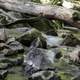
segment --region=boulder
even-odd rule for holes
[[[24,49],[21,43],[17,41],[14,41],[10,43],[9,42],[8,46],[12,51],[16,52],[20,53],[18,52],[23,52],[24,50]]]
[[[0,70],[0,80],[4,80],[8,73],[8,71],[6,70]]]
[[[40,40],[44,41],[45,40],[42,35],[43,35],[41,32],[36,29],[32,28],[34,29],[31,29],[20,36],[16,39],[16,40],[27,46],[30,46],[33,41],[37,38],[38,38],[39,36]]]
[[[1,30],[0,28],[0,42],[5,42],[7,40],[7,36],[5,31],[6,30],[2,28]]]
[[[70,46],[74,47],[78,45],[80,45],[80,40],[73,35],[74,34],[70,34],[66,36],[63,41],[62,45]]]
[[[27,54],[25,53],[24,57],[24,61],[23,65],[24,63],[23,70],[24,68],[24,73],[30,77],[32,76],[30,75],[33,75],[36,71],[40,72],[38,70],[42,69],[40,70],[45,71],[47,71],[45,70],[50,68],[54,73],[54,67],[53,66],[55,58],[57,53],[56,53],[52,50],[48,50],[37,48],[31,48]]]

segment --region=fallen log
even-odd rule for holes
[[[74,20],[74,18],[72,17],[74,17],[73,13],[74,15],[76,11],[78,14],[78,11],[70,9],[67,9],[63,7],[59,6],[45,5],[35,3],[31,2],[26,3],[26,4],[18,2],[19,1],[5,0],[0,0],[0,8],[3,8],[9,10],[16,11],[22,13],[26,13],[32,15],[37,15],[37,16],[41,15],[49,19],[56,19],[64,21],[74,27],[79,28],[80,28],[80,19],[78,20]]]

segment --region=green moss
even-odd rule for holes
[[[46,77],[49,77],[51,74],[51,72],[47,71],[42,74]]]
[[[7,63],[4,63],[0,62],[0,69],[3,69],[7,67]]]
[[[8,80],[25,80],[24,77],[19,74],[8,74],[7,78],[5,79]]]
[[[74,12],[73,15],[73,19],[76,20],[80,20],[80,12]]]
[[[71,80],[72,79],[72,75],[70,73],[66,72],[58,72],[57,75],[61,77],[61,80]]]
[[[13,69],[12,67],[12,72],[14,73],[9,73],[6,78],[5,80],[25,80],[25,78],[21,71],[22,68],[20,67],[14,67]]]

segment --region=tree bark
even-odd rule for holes
[[[10,0],[0,0],[0,8],[3,8],[9,10],[16,11],[21,13],[25,13],[33,15],[38,15],[36,16],[41,15],[49,19],[56,19],[64,21],[68,23],[72,26],[79,28],[80,28],[80,20],[76,21],[73,19],[73,15],[76,11],[77,10],[67,9],[66,8],[59,6],[45,5],[44,5],[31,2],[27,2],[26,4],[13,0],[14,1]]]

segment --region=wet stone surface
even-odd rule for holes
[[[58,20],[49,20],[43,17],[43,14],[37,17],[35,16],[31,16],[27,14],[23,14],[18,12],[4,10],[4,12],[8,14],[9,15],[4,14],[0,10],[0,76],[0,80],[80,80],[80,30],[76,31],[63,29],[64,28],[62,26],[66,27],[66,24],[62,23],[62,21],[59,22]],[[6,25],[1,28],[2,27],[1,25]],[[13,0],[8,0],[11,1]],[[59,27],[60,25],[60,29]]]

